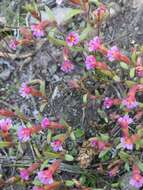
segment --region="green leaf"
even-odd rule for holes
[[[137,55],[136,51],[134,51],[131,56],[131,59],[134,64],[135,64],[137,59]]]
[[[120,65],[123,69],[128,70],[129,68],[127,64],[123,62],[120,62]]]
[[[121,143],[117,145],[116,148],[117,149],[121,149],[122,148],[122,144]]]
[[[45,81],[42,81],[41,79],[40,84],[40,91],[44,96],[45,94]]]
[[[69,20],[73,17],[83,12],[82,11],[81,9],[70,9],[68,13],[66,14],[64,19],[63,22],[67,22]]]
[[[128,86],[130,88],[137,83],[129,80],[126,80],[125,82]]]
[[[77,130],[76,128],[75,134],[76,138],[79,138],[83,136],[84,135],[84,131],[80,128],[78,128]]]
[[[135,74],[135,68],[131,68],[130,71],[130,78],[134,78]]]
[[[57,140],[63,138],[67,137],[66,136],[65,132],[64,134],[60,133],[62,134],[55,135],[53,138],[52,136],[52,140]]]
[[[51,41],[53,44],[61,46],[66,46],[66,44],[67,46],[66,41],[58,39],[55,37],[55,32],[56,34],[57,30],[55,27],[53,30],[52,28],[48,34],[48,38],[50,42]]]
[[[114,81],[119,82],[120,82],[120,79],[116,74],[113,78]]]
[[[47,139],[47,143],[50,144],[51,140],[52,134],[51,130],[48,130]]]
[[[97,112],[102,119],[107,123],[108,123],[108,117],[105,111],[99,108],[98,107]]]
[[[31,145],[33,146],[34,151],[37,158],[37,159],[40,158],[41,158],[41,153],[40,155],[39,149],[38,149],[36,144]]]
[[[76,138],[74,132],[72,132],[71,131],[70,136],[73,141],[76,141]]]
[[[143,163],[141,162],[139,162],[138,165],[141,171],[143,172]]]
[[[125,170],[129,172],[130,172],[130,167],[128,162],[126,162],[124,166]]]
[[[86,177],[84,175],[79,178],[81,179],[79,179],[81,184],[84,184],[86,181]]]
[[[2,148],[9,147],[11,143],[6,141],[0,141],[0,148]]]
[[[101,5],[100,4],[99,0],[89,0],[90,3],[93,3],[97,6]]]
[[[92,33],[93,28],[89,25],[87,25],[87,26],[82,32],[80,36],[80,41],[85,40],[88,36],[91,31]]]
[[[55,21],[56,20],[54,15],[51,9],[47,6],[45,6],[45,9],[47,13],[48,17],[50,21]]]
[[[126,161],[128,161],[130,156],[128,155],[130,154],[125,153],[127,152],[121,151],[119,153],[119,158],[120,156],[121,160]]]
[[[44,170],[43,169],[48,167],[49,165],[49,160],[47,160],[49,159],[45,160],[42,164],[40,168],[40,170]]]
[[[66,186],[71,187],[73,187],[75,183],[74,182],[73,180],[66,180],[65,182]]]
[[[143,84],[143,78],[140,78],[140,83]]]
[[[113,75],[111,71],[107,70],[102,70],[100,69],[99,71],[107,76],[112,77],[113,77]]]
[[[106,141],[110,140],[109,139],[109,135],[107,134],[100,134],[101,138],[101,140]]]
[[[112,183],[111,187],[112,186],[114,188],[115,188],[119,187],[120,183],[118,182],[116,183]]]
[[[73,161],[74,159],[74,157],[72,155],[68,154],[65,155],[65,160],[68,161]]]
[[[43,112],[45,108],[48,103],[49,102],[45,102],[41,104],[39,110],[40,108],[40,112]]]
[[[103,158],[109,151],[109,149],[107,149],[102,151],[101,151],[98,157],[101,158]]]
[[[34,185],[37,186],[41,186],[41,183],[36,177],[33,182]]]
[[[87,101],[88,97],[88,94],[84,94],[83,97],[83,103],[86,104],[87,104],[87,103],[88,99]]]
[[[60,158],[61,156],[61,154],[59,153],[54,153],[46,151],[42,153],[45,155],[43,156],[47,156],[49,159]]]

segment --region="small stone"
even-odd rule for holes
[[[0,73],[0,79],[2,79],[4,81],[8,80],[9,76],[10,78],[11,71],[8,69],[5,70]]]
[[[135,27],[135,31],[139,30],[139,27]]]
[[[114,2],[111,2],[109,5],[109,13],[111,18],[114,17],[116,17],[117,16],[120,11],[121,13],[121,9],[120,5]]]

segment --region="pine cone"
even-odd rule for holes
[[[90,166],[91,161],[92,163],[93,158],[96,154],[96,153],[95,149],[92,148],[89,141],[85,141],[82,146],[81,148],[77,159],[80,163],[80,167],[83,168],[88,168],[86,167]]]

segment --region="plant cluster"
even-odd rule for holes
[[[36,23],[20,27],[20,35],[17,39],[12,37],[9,46],[13,52],[18,50],[19,46],[30,46],[35,44],[44,39],[63,49],[63,62],[60,66],[61,71],[67,75],[74,72],[76,68],[76,64],[71,55],[76,52],[80,57],[80,66],[85,71],[80,80],[74,79],[67,82],[70,89],[74,92],[78,92],[82,97],[85,110],[91,100],[95,100],[100,110],[101,118],[100,125],[95,136],[92,136],[88,139],[84,139],[84,131],[79,131],[77,139],[71,125],[61,118],[57,121],[51,120],[43,111],[48,103],[48,99],[45,90],[45,83],[39,80],[25,81],[19,88],[19,95],[25,99],[29,99],[33,97],[44,106],[36,116],[29,118],[18,110],[11,110],[5,107],[0,109],[0,131],[3,141],[0,142],[0,147],[7,150],[10,149],[15,150],[21,143],[34,143],[37,137],[47,133],[46,144],[41,152],[36,151],[36,159],[30,161],[29,165],[20,169],[16,175],[5,181],[1,179],[0,187],[4,187],[15,183],[19,183],[26,186],[32,186],[32,190],[52,190],[62,185],[66,188],[88,190],[97,188],[112,187],[119,189],[121,185],[119,178],[129,172],[130,177],[129,184],[138,189],[143,186],[143,163],[142,159],[143,137],[143,125],[141,124],[143,113],[142,109],[143,105],[142,101],[143,85],[143,72],[142,49],[132,49],[129,57],[125,55],[116,45],[109,47],[103,42],[100,36],[100,26],[105,22],[109,14],[107,6],[95,0],[72,0],[73,5],[79,8],[72,8],[66,16],[64,21],[59,25],[56,21],[53,12],[46,5],[45,10],[50,19],[42,20],[39,7],[35,4],[26,4],[25,9],[35,18]],[[63,163],[70,161],[80,167],[79,179],[74,179],[64,180],[60,172]],[[81,17],[85,22],[85,28],[77,28],[77,30],[66,31],[66,35],[62,30],[66,28],[73,17]],[[83,144],[80,148],[78,156],[73,157],[66,148],[66,142],[70,139],[78,146],[78,138],[83,138]],[[106,94],[98,89],[91,93],[86,87],[84,82],[88,79],[92,79],[108,89]],[[95,175],[95,183],[88,185],[85,179]],[[97,182],[103,179],[107,179],[107,183],[101,184]],[[96,170],[91,169],[92,163],[96,163]],[[57,4],[61,5],[62,1],[57,0]],[[115,92],[110,91],[114,86]],[[92,34],[92,39],[89,34]]]

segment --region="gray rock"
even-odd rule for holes
[[[121,12],[121,8],[119,4],[114,2],[111,2],[109,5],[109,9],[110,17],[113,18],[111,17],[116,17],[118,14],[119,13]]]

